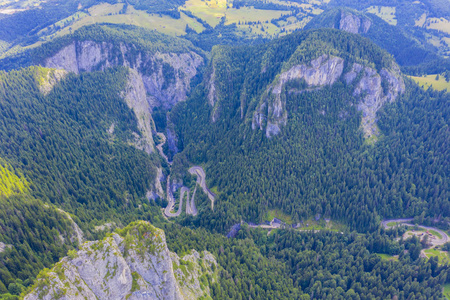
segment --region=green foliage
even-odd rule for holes
[[[95,24],[80,28],[72,34],[57,38],[37,48],[32,49],[3,60],[1,69],[5,70],[9,70],[32,65],[39,65],[47,58],[55,54],[64,47],[75,42],[92,41],[101,43],[107,41],[113,46],[109,54],[112,62],[117,58],[123,64],[120,45],[125,44],[130,45],[130,50],[125,58],[129,63],[134,64],[139,53],[145,53],[149,55],[159,52],[163,53],[167,52],[178,53],[193,51],[199,52],[190,42],[169,36],[147,29],[130,25],[105,24],[101,25]],[[147,70],[140,70],[146,72],[151,71],[151,67]]]
[[[0,292],[6,293],[7,286],[17,278],[25,279],[35,277],[40,269],[48,267],[73,248],[70,238],[73,234],[70,221],[62,214],[56,211],[53,204],[74,215],[74,219],[85,232],[86,237],[91,237],[88,228],[113,220],[118,225],[138,219],[150,219],[157,222],[161,215],[154,203],[149,203],[144,194],[153,186],[158,159],[132,147],[128,143],[133,136],[132,132],[138,132],[136,118],[120,95],[125,85],[127,71],[123,68],[111,69],[107,71],[76,76],[72,74],[55,86],[48,96],[43,96],[38,87],[41,70],[35,67],[0,74],[0,137],[3,142],[0,147],[0,157],[3,157],[1,171],[1,185],[7,188],[9,197],[0,196],[0,241],[13,246],[0,253]],[[116,124],[113,140],[107,131],[112,123]],[[65,244],[60,241],[59,234],[65,238]]]
[[[29,184],[24,178],[17,175],[13,171],[11,166],[5,163],[0,160],[0,196],[8,197],[15,194],[20,194],[25,193],[28,189]]]
[[[268,236],[266,231],[243,226],[236,239],[228,239],[221,235],[209,233],[203,229],[191,229],[168,223],[164,228],[169,249],[180,254],[185,253],[186,249],[207,250],[214,254],[220,267],[219,274],[219,283],[212,286],[212,299],[269,299],[273,296],[277,299],[309,299],[309,295],[315,299],[348,299],[348,295],[353,293],[363,299],[385,299],[397,296],[401,299],[421,295],[428,299],[435,297],[439,298],[449,270],[448,266],[439,266],[435,259],[428,260],[413,258],[414,249],[421,250],[419,240],[410,240],[401,245],[394,241],[395,233],[379,231],[369,235],[361,235],[326,231],[314,233],[313,231],[301,232],[290,230],[277,231]],[[377,253],[388,255],[399,255],[399,260],[382,260]]]
[[[291,66],[291,61],[304,62],[315,58],[314,45],[326,45],[338,55],[344,57],[346,66],[351,66],[353,62],[367,62],[379,70],[390,65],[392,60],[388,54],[366,39],[334,30],[320,30],[294,34],[263,46],[247,47],[217,47],[213,52],[209,75],[215,70],[216,105],[212,109],[207,100],[210,84],[208,75],[203,85],[194,92],[190,100],[177,106],[170,114],[170,118],[176,125],[178,135],[184,146],[183,154],[192,163],[205,165],[210,186],[216,186],[221,193],[215,203],[214,212],[206,211],[193,223],[224,233],[233,225],[241,221],[261,222],[267,210],[278,209],[291,216],[294,223],[320,215],[345,224],[360,231],[376,230],[380,218],[420,215],[424,210],[427,216],[440,215],[450,218],[449,190],[441,188],[449,184],[445,169],[448,153],[447,131],[449,111],[449,94],[424,92],[409,83],[406,93],[379,113],[379,126],[383,135],[374,145],[366,144],[360,130],[361,116],[356,107],[360,100],[353,95],[354,87],[341,80],[332,86],[302,93],[291,93],[285,89],[280,96],[286,103],[288,119],[280,134],[269,139],[259,129],[251,130],[254,111],[261,98],[278,74]],[[216,111],[218,116],[217,122],[210,122]],[[300,55],[297,49],[311,49]],[[308,44],[311,39],[317,40],[313,45]]]
[[[12,286],[16,291],[17,281],[19,279],[24,280],[34,278],[40,269],[47,267],[54,263],[70,249],[74,246],[70,241],[74,234],[70,222],[65,215],[57,211],[54,207],[35,199],[28,195],[21,194],[8,197],[0,196],[0,241],[10,246],[5,247],[4,251],[0,253],[0,294],[7,291],[3,288],[7,286],[10,293],[14,294],[9,287]],[[60,240],[60,236],[65,239],[64,243]]]

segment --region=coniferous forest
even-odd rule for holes
[[[195,14],[181,9],[188,1],[132,1],[124,2],[120,15],[131,8],[174,20],[191,17],[204,27],[204,33],[188,30],[184,36],[173,37],[145,28],[122,23],[86,26],[37,46],[29,47],[41,29],[72,15],[81,6],[86,11],[95,1],[68,2],[59,8],[43,3],[40,11],[30,10],[11,16],[0,16],[0,41],[24,46],[20,52],[1,54],[0,68],[0,299],[21,299],[34,290],[49,284],[52,270],[71,259],[87,243],[104,243],[133,221],[145,220],[164,231],[168,250],[178,257],[184,275],[194,269],[193,264],[180,258],[208,250],[216,260],[215,275],[200,276],[201,289],[207,287],[211,299],[444,299],[450,282],[450,241],[446,240],[450,231],[450,95],[446,89],[423,88],[410,76],[437,73],[435,84],[448,77],[448,59],[431,46],[424,47],[425,33],[404,23],[407,1],[398,2],[400,26],[394,27],[375,15],[353,11],[359,7],[345,1],[331,1],[328,9],[314,18],[304,29],[272,39],[257,37],[251,40],[236,34],[237,24],[227,24],[223,18],[214,28]],[[371,19],[371,29],[362,35],[335,29],[345,14]],[[278,11],[283,4],[241,1],[226,1],[226,9],[246,7]],[[131,291],[136,292],[143,281],[132,272]],[[364,121],[374,112],[372,133],[368,135]],[[206,172],[204,184],[191,169],[194,165]],[[195,210],[179,202],[195,196]],[[446,17],[436,10],[440,2],[428,4],[437,17]],[[36,17],[20,30],[26,15]],[[63,289],[58,291],[60,299],[71,299]],[[150,136],[148,150],[138,144]],[[116,276],[113,266],[103,280]],[[76,72],[61,70],[66,66],[75,66]],[[378,3],[363,1],[365,9]],[[132,238],[122,232],[126,243]],[[117,1],[106,1],[108,5],[118,5]],[[288,22],[291,14],[279,18]]]

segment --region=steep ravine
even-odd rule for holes
[[[131,224],[125,228],[100,241],[86,242],[77,253],[72,252],[58,263],[51,270],[42,272],[33,289],[24,299],[28,300],[47,299],[143,299],[194,299],[210,297],[210,288],[201,277],[208,276],[214,283],[217,279],[217,263],[213,255],[206,251],[200,253],[194,250],[189,254],[181,258],[176,254],[168,250],[164,232],[145,221],[140,221]]]
[[[74,41],[60,50],[56,54],[44,60],[43,64],[45,67],[77,73],[96,71],[115,66],[124,66],[130,69],[127,87],[124,96],[128,105],[134,112],[138,121],[138,125],[140,132],[135,138],[133,145],[140,149],[150,153],[155,151],[152,133],[156,129],[151,115],[154,108],[159,107],[166,110],[171,108],[180,101],[185,101],[190,91],[192,78],[196,76],[204,62],[203,57],[193,51],[182,53],[148,53],[136,50],[136,46],[123,43],[117,45],[112,43],[88,41]],[[43,93],[48,92],[47,84],[43,88]]]

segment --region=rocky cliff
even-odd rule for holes
[[[190,84],[193,77],[197,75],[198,69],[204,62],[203,58],[198,54],[192,51],[184,53],[164,53],[158,52],[149,54],[139,50],[132,44],[119,43],[118,45],[105,42],[83,41],[74,41],[60,50],[56,54],[46,59],[43,66],[58,69],[63,69],[67,71],[76,73],[100,70],[113,66],[122,65],[137,70],[143,82],[148,94],[148,99],[150,107],[161,106],[165,108],[170,108],[179,101],[184,101],[190,89]]]
[[[356,72],[361,73],[361,80],[357,83],[353,94],[361,98],[358,108],[362,113],[362,119],[361,126],[366,138],[376,137],[380,134],[376,123],[376,114],[386,102],[391,102],[395,100],[399,94],[402,94],[405,90],[405,85],[399,69],[397,65],[393,63],[390,69],[383,69],[378,73],[372,68],[366,67],[364,68],[360,65],[355,63],[346,78],[347,83],[351,83],[354,79],[353,77]]]
[[[210,298],[209,284],[216,280],[217,264],[214,257],[206,251],[199,253],[194,250],[190,254],[180,258],[174,253],[170,252],[167,247],[164,232],[154,227],[147,222],[141,221],[132,224],[101,241],[91,242],[86,242],[77,253],[73,252],[56,264],[52,270],[44,270],[40,275],[32,291],[25,298],[26,300],[43,299],[169,299],[187,299]]]
[[[277,135],[281,130],[281,126],[285,126],[288,120],[288,113],[285,102],[282,98],[283,89],[288,82],[293,81],[299,81],[298,89],[287,91],[288,92],[302,93],[323,88],[325,86],[333,84],[342,77],[348,85],[354,84],[354,80],[358,80],[354,89],[353,95],[360,98],[360,102],[357,107],[362,113],[362,118],[361,127],[366,138],[370,138],[379,134],[376,124],[376,113],[385,103],[394,101],[398,95],[404,92],[405,86],[399,68],[394,62],[389,69],[383,68],[379,73],[374,69],[370,67],[365,67],[357,63],[353,64],[351,70],[344,74],[344,59],[338,57],[326,55],[322,55],[308,64],[301,64],[293,66],[288,70],[278,75],[273,82],[262,95],[261,100],[257,108],[253,114],[252,123],[252,128],[257,129],[264,130],[267,137]]]
[[[270,137],[280,132],[280,125],[286,125],[288,112],[285,107],[286,103],[280,99],[283,88],[287,82],[295,80],[304,80],[307,86],[307,90],[314,88],[320,88],[321,86],[333,84],[342,74],[344,66],[344,61],[342,58],[325,55],[323,55],[313,60],[308,64],[302,64],[293,66],[287,71],[280,74],[268,88],[262,97],[260,104],[254,114],[252,124],[253,129],[259,128],[262,130],[264,125],[264,121],[267,120],[266,131],[266,136]]]
[[[192,78],[196,76],[204,62],[203,57],[193,51],[187,51],[183,53],[147,53],[138,49],[134,45],[121,42],[117,44],[104,42],[84,41],[74,41],[43,61],[45,67],[63,70],[76,73],[96,71],[115,66],[124,66],[130,68],[128,83],[124,96],[128,105],[135,113],[140,131],[133,144],[138,148],[149,153],[155,151],[152,133],[155,129],[151,115],[154,107],[160,107],[166,110],[171,108],[180,101],[185,101],[190,90]],[[49,83],[42,86],[44,94],[48,89]]]
[[[339,26],[336,26],[337,29],[343,30],[348,32],[357,34],[358,33],[363,34],[368,32],[372,24],[371,20],[368,18],[363,16],[359,16],[355,13],[353,13],[349,11],[342,10],[341,13],[340,17]]]

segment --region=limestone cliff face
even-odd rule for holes
[[[364,68],[360,65],[354,64],[351,72],[362,72],[362,77],[359,82],[358,82],[354,91],[354,95],[362,98],[360,103],[358,105],[358,109],[363,113],[361,126],[365,137],[368,138],[379,136],[379,130],[376,124],[376,114],[378,111],[385,103],[394,101],[398,95],[403,93],[405,90],[405,85],[399,69],[397,65],[393,63],[390,69],[383,69],[378,73],[374,69],[367,67]],[[346,78],[348,82],[353,82],[352,75]]]
[[[150,104],[147,100],[147,95],[142,78],[136,70],[130,68],[126,90],[124,92],[124,97],[129,108],[134,111],[138,124],[138,128],[141,134],[142,135],[136,134],[133,145],[139,149],[149,153],[155,151],[152,129],[155,128],[151,113],[152,112]]]
[[[52,270],[41,274],[33,291],[23,298],[27,300],[42,299],[167,299],[194,299],[211,296],[209,287],[203,284],[204,280],[199,280],[203,276],[210,276],[212,281],[215,281],[217,264],[214,257],[206,251],[199,253],[195,251],[181,259],[175,254],[169,251],[166,244],[164,232],[154,227],[147,222],[141,221],[132,224],[120,231],[101,241],[91,242],[86,242],[77,253],[70,253],[68,257],[63,258]]]
[[[185,100],[190,89],[190,83],[193,77],[198,73],[198,69],[204,62],[203,57],[192,51],[185,53],[159,53],[149,54],[137,50],[134,45],[130,45],[122,43],[118,46],[105,42],[81,41],[75,41],[63,48],[53,56],[46,59],[43,65],[50,68],[63,69],[67,71],[76,73],[100,70],[113,66],[122,65],[137,70],[142,79],[148,95],[148,100],[151,107],[160,106],[167,108],[171,107],[178,102]]]
[[[303,80],[304,88],[290,92],[301,93],[319,89],[327,85],[332,85],[343,76],[344,81],[348,84],[354,84],[354,96],[361,98],[357,108],[362,112],[363,116],[361,126],[365,137],[368,138],[379,134],[376,124],[376,113],[385,103],[394,101],[405,89],[405,85],[398,67],[394,62],[389,69],[382,69],[379,73],[371,67],[365,67],[360,64],[354,63],[350,71],[343,75],[344,65],[344,59],[337,57],[323,55],[307,64],[295,65],[287,71],[280,74],[262,95],[261,100],[257,108],[253,114],[252,123],[252,128],[257,129],[264,130],[267,137],[271,137],[278,134],[288,121],[288,113],[285,102],[282,98],[283,89],[287,82],[298,80]],[[354,82],[358,77],[358,82]]]
[[[368,32],[372,23],[370,19],[360,16],[358,16],[348,11],[343,11],[342,9],[339,23],[339,27],[337,29],[343,30],[348,32],[357,34],[358,33],[363,34]]]
[[[286,103],[281,98],[282,89],[287,82],[301,79],[305,81],[309,89],[333,84],[342,74],[344,66],[344,61],[342,58],[323,55],[307,64],[295,65],[287,71],[280,74],[268,88],[264,94],[258,107],[253,116],[252,127],[254,129],[258,128],[263,129],[264,121],[267,120],[266,132],[266,136],[270,137],[280,132],[280,125],[286,126],[288,112],[285,107]]]
[[[44,67],[59,69],[74,73],[89,72],[99,70],[114,66],[123,66],[131,68],[126,90],[123,95],[128,105],[135,113],[140,133],[135,136],[134,146],[149,153],[156,151],[152,134],[155,129],[151,113],[156,106],[165,109],[170,109],[178,102],[185,101],[189,92],[192,78],[197,75],[199,69],[204,63],[204,59],[198,54],[192,51],[184,53],[162,53],[158,52],[150,54],[137,50],[134,45],[122,43],[116,45],[105,42],[83,41],[75,41],[58,51],[55,55],[46,59],[44,63]]]

